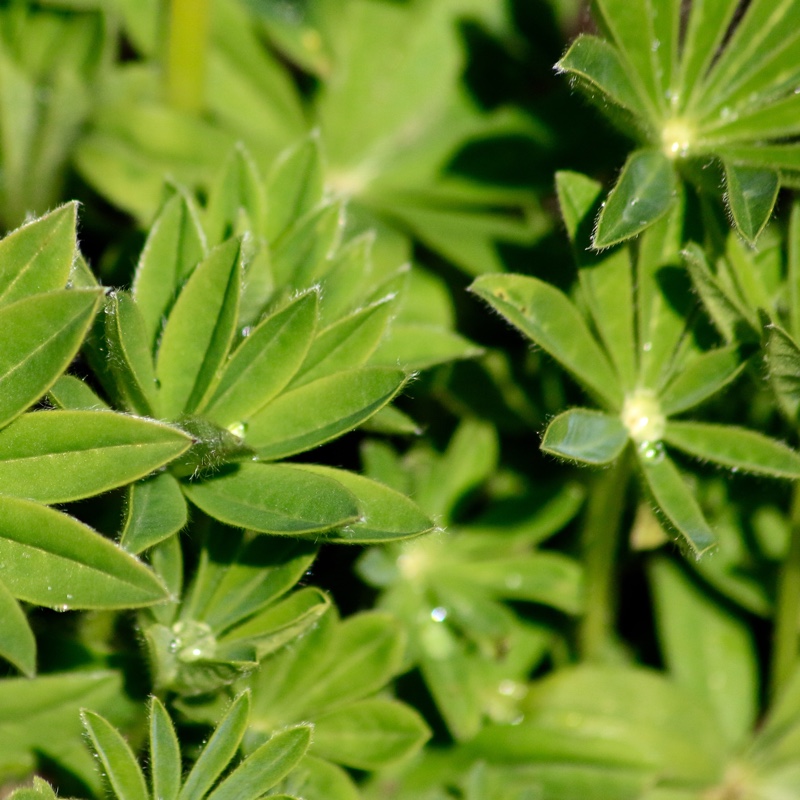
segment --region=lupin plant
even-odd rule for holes
[[[16,0],[0,11],[1,218],[12,221],[58,194],[59,172],[71,152],[70,186],[86,199],[80,253],[74,202],[28,220],[0,242],[0,654],[0,798],[52,800],[57,796],[148,800],[787,800],[799,796],[800,453],[797,449],[800,360],[800,205],[783,191],[798,186],[798,0],[594,0],[594,28],[573,0],[296,0],[147,0]],[[569,95],[570,84],[585,92],[627,139],[613,139],[569,116],[594,114]],[[541,167],[559,142],[554,200]],[[610,195],[601,183],[635,141]],[[579,33],[570,47],[550,20]],[[81,102],[64,111],[65,85]],[[76,67],[56,81],[59,63]],[[466,294],[464,272],[478,276]]]

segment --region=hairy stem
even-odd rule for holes
[[[608,652],[614,637],[614,622],[616,614],[616,562],[626,491],[630,474],[630,454],[627,448],[613,466],[597,476],[591,488],[582,528],[582,544],[586,587],[585,598],[586,606],[579,630],[579,645],[581,658],[585,661],[602,660]]]
[[[795,484],[791,509],[789,550],[779,575],[777,592],[770,681],[770,692],[773,699],[788,681],[796,666],[798,653],[798,626],[800,622],[800,484]]]
[[[189,111],[197,111],[202,109],[204,103],[206,63],[210,23],[210,0],[170,0],[166,48],[165,85],[167,99],[174,107]]]

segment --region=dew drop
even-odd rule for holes
[[[245,422],[234,422],[228,426],[228,431],[238,438],[242,440],[245,436],[247,431],[247,426]]]
[[[665,452],[663,444],[659,441],[649,441],[645,440],[639,446],[639,452],[645,460],[655,463],[659,463],[664,459]]]
[[[448,611],[443,607],[440,606],[433,609],[430,614],[431,619],[435,622],[443,622],[447,617]]]
[[[252,327],[250,326],[246,326],[241,329],[240,334],[243,338],[247,338],[251,333],[252,331]]]
[[[734,466],[730,468],[731,473],[735,474],[739,472],[739,467],[735,466]]]
[[[645,352],[650,352],[652,349],[652,342],[649,342],[649,341],[642,344],[642,350]]]

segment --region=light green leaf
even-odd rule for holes
[[[376,481],[349,471],[327,467],[303,464],[304,469],[316,474],[329,477],[340,483],[356,497],[362,514],[357,522],[326,534],[325,540],[353,544],[372,544],[415,537],[433,530],[434,522],[408,497]]]
[[[543,451],[560,457],[589,464],[608,464],[621,454],[629,439],[629,433],[619,417],[587,409],[570,409],[554,418],[547,427],[540,446]]]
[[[36,640],[24,612],[2,581],[0,581],[0,656],[10,662],[24,674],[28,677],[32,677],[36,670]]]
[[[484,350],[457,333],[437,325],[397,323],[392,325],[388,336],[384,338],[370,360],[371,364],[390,366],[400,365],[409,370],[421,370],[459,359],[474,358],[483,354]]]
[[[266,201],[262,181],[252,157],[242,145],[238,145],[227,158],[210,194],[205,219],[210,242],[215,245],[229,237],[244,232],[237,229],[240,215],[246,216],[248,229],[252,234],[261,235],[263,231]]]
[[[373,353],[386,333],[390,318],[395,308],[394,298],[389,297],[356,311],[324,329],[316,337],[300,370],[293,381],[294,386],[301,385],[333,373],[362,366]]]
[[[470,288],[510,322],[554,358],[592,392],[612,408],[620,408],[622,404],[622,390],[613,368],[604,352],[600,348],[577,309],[566,296],[554,287],[533,277],[517,275],[487,275],[477,279]]]
[[[407,379],[406,373],[398,369],[375,367],[364,367],[327,376],[282,394],[249,420],[246,435],[246,442],[256,450],[261,459],[271,460],[302,452],[325,443],[357,427],[393,399],[403,387]]]
[[[639,462],[644,475],[656,502],[669,521],[684,538],[697,559],[716,544],[716,538],[708,524],[697,502],[671,459],[666,456],[660,443],[653,443],[639,449]]]
[[[54,406],[66,410],[109,410],[109,406],[83,381],[71,375],[62,375],[50,389],[48,396]]]
[[[776,477],[792,479],[800,478],[800,454],[782,443],[751,430],[734,426],[694,422],[668,421],[664,438],[669,444],[705,461],[711,461],[733,469]]]
[[[179,800],[194,800],[205,796],[236,754],[247,726],[250,707],[250,692],[246,691],[241,693],[234,699],[225,715],[206,744],[186,779],[179,795]]]
[[[601,765],[607,769],[643,770],[669,784],[710,786],[720,781],[729,756],[716,720],[705,705],[697,702],[696,698],[658,673],[640,668],[603,666],[582,666],[558,670],[533,685],[524,705],[525,719],[518,725],[488,724],[467,747],[472,758],[509,764],[566,763],[576,765]]]
[[[53,790],[47,782],[37,776],[34,776],[32,787],[25,787],[14,790],[9,796],[9,800],[58,800],[57,796]]]
[[[188,449],[192,440],[180,431],[161,423],[107,411],[40,411],[22,415],[0,432],[0,483],[3,493],[45,503],[67,502],[98,494],[138,479],[169,462]]]
[[[472,562],[459,563],[451,569],[453,577],[472,586],[485,588],[495,597],[546,604],[571,614],[578,614],[583,608],[583,577],[581,568],[574,560],[559,553],[538,552],[529,554],[517,554],[506,557],[499,556]]]
[[[285,307],[266,318],[246,337],[227,362],[215,392],[204,412],[223,426],[245,422],[283,390],[300,367],[307,354],[315,333],[318,315],[319,293],[313,290],[302,294]]]
[[[179,483],[169,472],[162,472],[142,481],[131,484],[128,490],[124,524],[120,539],[120,546],[132,554],[138,554],[177,533],[184,528],[188,520],[188,511]]]
[[[27,298],[0,309],[0,329],[9,345],[0,350],[0,427],[8,423],[44,394],[66,368],[76,353],[86,333],[98,306],[101,293],[93,290],[73,290],[48,293]]]
[[[295,222],[274,244],[272,253],[274,274],[277,285],[301,288],[305,288],[316,280],[326,271],[326,267],[339,244],[344,225],[344,213],[341,201],[335,201],[326,203]]]
[[[311,474],[303,470],[283,465],[246,464],[214,478],[184,485],[184,490],[191,501],[209,515],[235,527],[247,528],[263,533],[298,535],[324,531],[344,526],[357,520],[361,513],[355,497],[339,483],[329,478]]]
[[[143,415],[158,415],[158,395],[150,342],[139,307],[127,293],[120,292],[110,295],[105,308],[104,325],[108,369],[114,379],[115,387],[124,407]]]
[[[76,253],[76,242],[77,202],[71,202],[15,230],[0,241],[0,305],[6,305],[31,295],[63,289],[67,283]]]
[[[206,254],[205,235],[200,225],[196,207],[187,194],[177,191],[165,204],[151,227],[135,272],[132,291],[142,316],[150,348],[154,346],[181,284]]]
[[[273,734],[269,740],[252,753],[209,795],[208,800],[255,800],[263,796],[264,790],[273,786],[288,774],[303,757],[311,741],[312,725],[301,725]]]
[[[180,790],[182,774],[180,745],[171,720],[164,706],[157,697],[153,696],[150,703],[150,770],[152,785],[152,795],[159,800],[176,800]]]
[[[638,234],[667,213],[676,200],[678,187],[676,176],[672,161],[660,150],[637,150],[630,155],[614,188],[610,194],[598,219],[593,245],[597,249],[608,247]]]
[[[327,761],[306,755],[285,779],[278,788],[290,794],[275,796],[274,800],[323,800],[361,800],[362,796],[349,774],[343,769]]]
[[[18,599],[53,608],[125,608],[152,604],[166,599],[166,591],[157,577],[141,563],[83,524],[61,513],[36,503],[0,495],[0,574],[9,591]]]
[[[198,265],[182,290],[172,309],[161,340],[156,363],[156,375],[160,382],[160,401],[162,413],[173,420],[183,412],[190,412],[199,406],[207,393],[214,389],[219,370],[228,354],[235,330],[238,312],[238,300],[241,283],[240,266],[240,246],[236,240],[230,240],[211,251],[208,257]]]
[[[711,350],[692,360],[685,366],[678,369],[659,397],[662,412],[667,416],[681,413],[701,403],[715,394],[737,378],[748,362],[743,360],[738,346],[729,346]]]
[[[710,703],[719,720],[720,729],[732,748],[740,745],[749,734],[757,713],[758,687],[758,668],[753,640],[748,626],[744,620],[734,615],[689,578],[680,568],[664,558],[658,558],[650,564],[650,576],[654,593],[658,633],[665,659],[671,673],[679,684],[696,694],[698,702]]]
[[[727,201],[738,230],[749,242],[754,242],[771,217],[777,198],[780,182],[778,173],[774,171],[740,165],[725,161]]]
[[[301,696],[296,698],[309,713],[345,706],[382,688],[399,670],[405,645],[403,630],[394,617],[378,612],[368,612],[353,616],[338,624],[324,663],[322,671],[313,676],[309,684],[303,687]]]
[[[432,733],[420,715],[410,707],[397,701],[375,698],[358,702],[319,717],[315,721],[312,753],[356,769],[377,770],[410,757],[419,750]]]
[[[118,800],[149,800],[143,774],[129,745],[117,730],[100,715],[83,709],[81,717],[92,747],[97,755],[109,786]]]
[[[324,181],[323,168],[320,150],[318,132],[313,132],[296,146],[282,153],[273,165],[267,181],[267,194],[269,202],[265,235],[269,241],[276,241],[289,227],[294,221],[304,217],[323,200]]]

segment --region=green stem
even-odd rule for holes
[[[614,639],[614,623],[616,615],[616,573],[615,569],[626,491],[630,473],[630,447],[624,452],[612,467],[597,476],[591,489],[582,527],[582,543],[585,574],[585,610],[579,630],[579,645],[581,658],[585,661],[604,660]]]
[[[165,72],[165,88],[168,101],[176,108],[189,111],[199,111],[204,106],[206,61],[210,23],[210,0],[170,0],[167,36],[167,46]]]
[[[770,683],[771,696],[774,698],[788,681],[797,664],[798,648],[798,632],[800,620],[800,484],[795,484],[791,509],[789,550],[779,575],[777,591]]]

